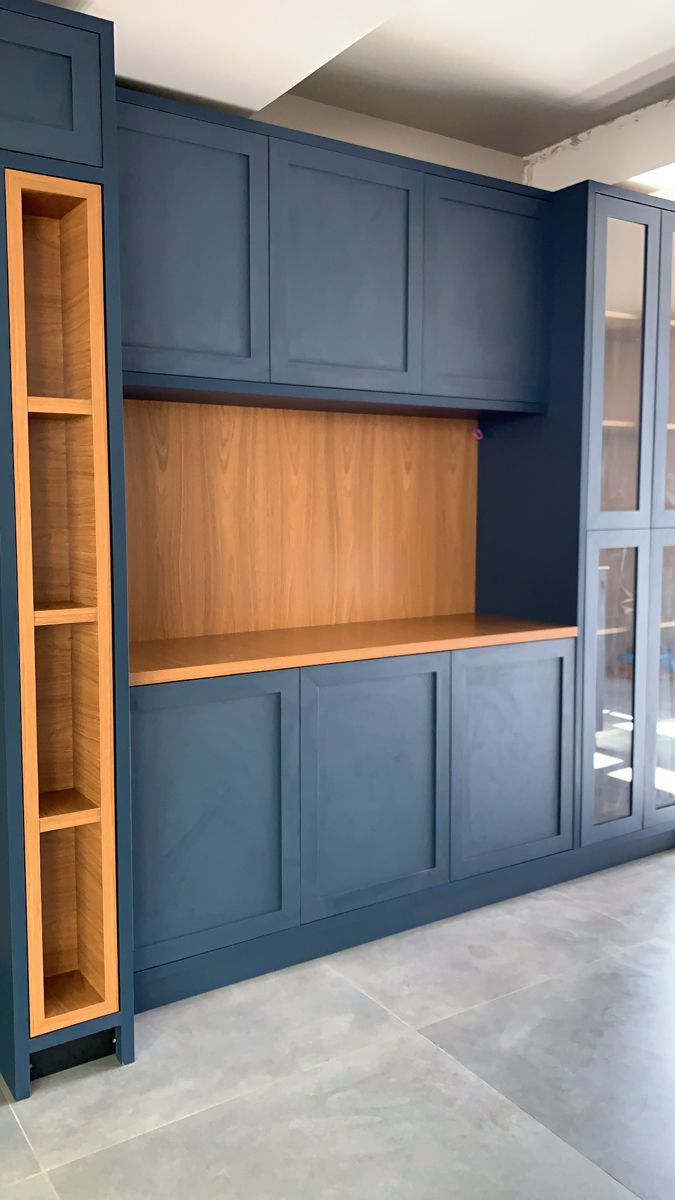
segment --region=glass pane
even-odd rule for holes
[[[659,689],[657,716],[656,764],[655,769],[656,808],[664,808],[675,804],[675,546],[664,547],[661,599],[661,625],[660,648]]]
[[[602,549],[598,562],[597,665],[594,772],[595,788],[595,823],[599,824],[630,815],[632,806],[634,682],[635,650],[635,601],[637,552],[634,547]]]
[[[638,508],[644,287],[645,279],[645,226],[611,218],[607,222],[607,272],[606,276],[604,392],[602,439],[601,506],[602,511],[633,511]]]
[[[665,509],[675,509],[675,244],[673,250],[671,285],[671,303],[669,373],[669,402],[667,423],[665,501]]]

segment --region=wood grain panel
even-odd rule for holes
[[[372,415],[323,413],[129,400],[126,405],[128,543],[132,640],[139,641],[466,612],[474,608],[477,444],[471,436],[471,421]]]
[[[101,210],[100,186],[7,170],[6,183],[22,722],[22,741],[31,1035],[37,1035],[118,1009],[116,921],[112,655],[109,516]]]
[[[470,648],[576,637],[578,628],[555,626],[496,616],[485,616],[469,613],[449,616],[323,626],[132,643],[130,683],[136,685],[204,678],[296,667]]]

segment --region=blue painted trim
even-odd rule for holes
[[[472,183],[522,195],[551,199],[551,192],[514,182],[474,173],[392,153],[262,122],[229,113],[202,103],[176,99],[121,85],[117,90],[117,103],[138,105],[246,131],[258,133],[268,137],[314,147],[426,173],[461,182]]]
[[[30,1052],[36,1051],[67,1043],[89,1035],[110,1029],[115,1029],[119,1026],[120,1013],[113,1013],[73,1025],[30,1038],[29,1043]]]
[[[436,416],[445,414],[472,415],[479,413],[540,413],[545,411],[546,405],[506,401],[478,401],[470,397],[443,397],[413,393],[372,391],[364,389],[312,387],[299,384],[269,383],[228,379],[213,379],[132,372],[124,371],[124,395],[130,398],[165,400],[184,402],[228,404],[339,411],[397,413]]]
[[[569,851],[331,917],[224,949],[137,973],[136,998],[138,1012],[329,954],[457,914],[550,886],[650,854],[675,848],[675,832],[658,833],[650,829],[603,844]]]
[[[3,0],[2,8],[28,16],[59,24],[87,30],[100,35],[104,28],[112,40],[113,22],[97,17],[93,17],[81,12],[57,7],[53,4],[43,3],[39,0]]]
[[[5,268],[0,273],[0,393],[3,398],[0,411],[0,816],[0,1072],[15,1099],[25,1098],[30,1092],[28,1045],[28,991],[21,741],[15,520],[14,513],[13,438],[12,430],[7,273]],[[6,237],[4,169],[0,158],[0,263],[6,263]]]

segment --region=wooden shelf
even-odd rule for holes
[[[28,413],[34,415],[59,416],[90,416],[92,411],[91,400],[85,399],[58,397],[28,396],[27,401]]]
[[[576,637],[578,628],[501,617],[464,614],[261,631],[135,643],[131,645],[130,682],[132,686],[181,680],[205,678],[285,668],[485,646]]]
[[[59,829],[70,828],[87,824],[94,824],[100,821],[100,811],[97,805],[88,799],[75,788],[62,789],[64,790],[42,793],[39,798],[39,822],[40,832],[44,833]]]
[[[49,603],[36,608],[34,614],[34,622],[36,626],[45,626],[88,623],[95,622],[97,618],[97,607],[82,605],[63,605],[56,603]]]
[[[54,1020],[64,1016],[78,1016],[82,1019],[91,1017],[91,1010],[95,1007],[102,1007],[102,997],[79,970],[73,970],[49,977],[45,979],[45,1018]]]
[[[612,419],[603,419],[602,424],[603,428],[622,430],[627,430],[637,432],[638,426],[636,422],[626,420]]]

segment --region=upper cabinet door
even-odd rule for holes
[[[599,196],[596,202],[592,324],[590,406],[588,527],[598,529],[649,527],[651,517],[652,487],[651,479],[654,411],[660,217],[659,210],[613,197]]]
[[[430,175],[426,177],[423,392],[477,400],[529,403],[542,402],[542,371],[545,324],[543,277],[543,217],[547,202],[489,187],[454,182]]]
[[[423,174],[354,156],[275,139],[270,139],[270,272],[272,381],[314,386],[341,387],[398,392],[421,391],[421,301]]]
[[[118,105],[120,176],[120,234],[124,362],[125,370],[228,380],[264,380],[269,379],[267,139],[262,136],[131,104]]]
[[[101,166],[101,124],[99,34],[61,23],[2,10],[0,14],[0,146],[6,149],[95,166]],[[45,13],[52,11],[45,5]]]
[[[662,214],[657,362],[657,382],[654,460],[653,524],[661,526],[675,526],[675,252],[675,212],[665,210]]]

